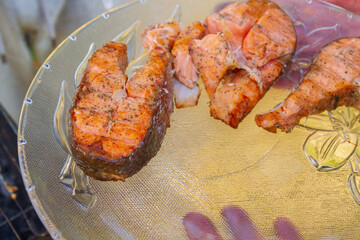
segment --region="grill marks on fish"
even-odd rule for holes
[[[124,73],[128,63],[126,51],[127,51],[126,45],[119,45],[114,42],[110,42],[104,47],[98,50],[96,54],[94,54],[85,71],[86,77],[83,78],[82,82],[88,89],[88,91],[95,92],[112,92],[116,89],[123,87],[127,79],[127,77]]]
[[[360,38],[344,38],[333,42],[322,48],[312,62],[306,73],[299,84],[285,100],[278,106],[268,112],[256,115],[256,121],[257,125],[275,134],[278,128],[286,132],[290,132],[299,123],[300,119],[309,115],[319,113],[325,110],[332,110],[339,106],[351,106],[360,109],[359,76],[360,78]]]
[[[117,99],[113,98],[113,92],[119,89],[123,89],[126,77],[123,72],[126,68],[127,62],[126,49],[126,45],[119,43],[111,42],[98,49],[89,62],[83,79],[78,90],[71,113],[73,130],[74,146],[85,155],[101,157],[105,159],[115,159],[128,156],[132,151],[118,151],[115,149],[110,149],[110,142],[114,140],[120,146],[121,141],[121,149],[128,147],[132,149],[138,146],[146,133],[146,128],[150,126],[151,122],[151,114],[150,107],[145,104],[144,100],[135,98]],[[101,77],[102,85],[98,87],[99,80]],[[98,75],[93,78],[90,77]]]
[[[221,32],[216,34],[212,34],[206,35],[203,39],[199,40],[195,40],[190,43],[190,52],[193,59],[195,65],[199,71],[206,90],[210,98],[212,97],[216,90],[221,80],[224,76],[228,69],[232,68],[236,66],[236,62],[232,57],[231,53],[228,48],[224,35]]]
[[[74,100],[74,107],[70,110],[71,120],[71,135],[73,139],[73,147],[76,162],[86,174],[99,180],[123,180],[139,171],[156,154],[159,149],[169,123],[169,116],[172,111],[173,81],[171,72],[172,64],[172,58],[169,52],[175,40],[180,28],[178,23],[164,23],[150,27],[143,32],[145,46],[150,48],[148,62],[133,77],[126,82],[127,77],[124,73],[127,65],[126,45],[120,43],[110,42],[95,52],[92,58],[90,59]]]
[[[263,83],[262,92],[260,89],[257,82],[249,73],[244,70],[238,70],[230,72],[224,77],[224,82],[218,88],[211,100],[210,109],[211,116],[224,122],[234,128],[238,126],[242,119],[246,117],[257,103],[263,96],[266,91],[270,88],[274,80],[278,77],[282,70],[282,64],[276,60],[272,60],[267,64],[259,69]]]
[[[264,95],[281,73],[284,66],[290,59],[295,50],[296,42],[296,34],[291,19],[276,4],[266,0],[250,0],[231,4],[206,18],[206,29],[209,34],[200,40],[193,40],[190,44],[190,53],[194,61],[194,65],[198,68],[206,90],[210,99],[210,111],[212,116],[223,121],[234,128],[248,115],[256,104]],[[245,73],[236,69],[246,69]]]
[[[266,11],[245,37],[243,45],[243,53],[251,67],[262,67],[272,59],[277,59],[283,56],[290,55],[294,52],[294,47],[296,44],[296,36],[291,19],[279,8],[271,8]]]

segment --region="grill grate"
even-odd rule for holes
[[[40,239],[49,239],[47,232],[38,217],[32,206],[27,194],[21,177],[17,154],[17,139],[15,125],[0,104],[0,239]]]

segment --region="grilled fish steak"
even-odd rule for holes
[[[193,40],[190,44],[190,53],[196,66],[199,70],[203,82],[210,99],[210,113],[215,119],[219,119],[236,129],[240,122],[247,116],[276,80],[295,51],[296,41],[295,29],[289,16],[275,4],[267,0],[249,0],[234,3],[227,6],[218,12],[208,16],[205,21],[207,34],[202,40]],[[237,70],[243,68],[246,72]]]
[[[360,110],[360,38],[344,38],[332,42],[321,49],[312,62],[299,84],[282,103],[270,111],[257,115],[255,119],[257,125],[275,134],[278,128],[286,132],[290,132],[299,122],[301,118],[314,114],[320,113],[326,110],[331,110],[335,109],[339,106],[347,106],[356,108]]]
[[[148,61],[129,81],[124,73],[127,65],[126,45],[113,42],[108,43],[94,53],[88,64],[81,82],[78,88],[70,114],[70,119],[73,154],[76,162],[87,175],[99,180],[119,180],[123,181],[137,172],[148,163],[151,158],[155,156],[160,147],[170,121],[169,117],[173,109],[173,79],[171,71],[172,67],[172,57],[170,51],[180,30],[178,23],[165,23],[149,27],[144,33],[144,39],[152,39],[144,45],[150,49]]]

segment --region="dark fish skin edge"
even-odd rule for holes
[[[112,160],[96,157],[89,156],[83,153],[77,146],[77,142],[73,140],[72,125],[71,120],[69,129],[72,145],[72,155],[77,165],[83,170],[85,174],[95,179],[103,181],[116,181],[118,180],[125,181],[126,178],[130,177],[138,172],[156,155],[160,148],[168,127],[170,126],[170,116],[173,110],[173,80],[171,72],[172,66],[172,58],[170,53],[166,53],[168,57],[167,65],[165,69],[165,86],[158,86],[162,89],[167,89],[168,93],[162,90],[158,100],[161,104],[153,103],[153,113],[154,111],[153,123],[142,143],[135,149],[133,151],[131,155],[116,160]],[[80,90],[74,100],[74,104],[78,99],[78,94],[82,94]],[[70,111],[70,115],[73,113],[73,107]]]

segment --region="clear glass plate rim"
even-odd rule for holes
[[[54,223],[45,211],[43,207],[39,198],[36,193],[36,189],[33,189],[32,181],[27,172],[27,165],[25,153],[25,144],[21,144],[23,137],[24,130],[26,127],[26,123],[27,109],[30,105],[24,101],[31,96],[33,91],[37,86],[37,80],[43,73],[46,69],[45,64],[57,54],[61,51],[64,46],[72,40],[68,37],[62,41],[46,59],[41,67],[37,72],[32,81],[25,96],[19,120],[18,135],[18,151],[20,168],[25,187],[36,212],[39,215],[42,222],[45,226],[53,239],[62,239],[61,234]],[[97,16],[84,24],[75,30],[70,36],[74,36],[101,19],[105,19],[104,14],[112,14],[123,9],[128,7],[136,3],[144,3],[144,0],[132,0],[109,10]],[[323,0],[315,0],[327,6],[348,14],[352,14],[353,17],[360,19],[360,15],[355,14],[345,9],[330,3],[326,2]]]

